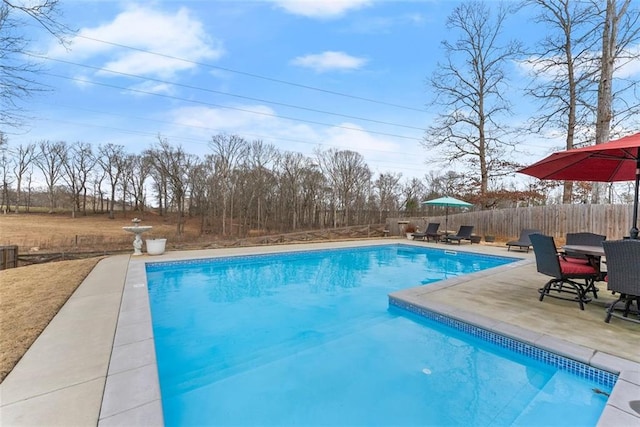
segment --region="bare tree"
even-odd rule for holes
[[[292,152],[285,152],[281,157],[279,164],[280,174],[280,211],[282,222],[286,224],[294,231],[299,228],[299,223],[301,215],[302,197],[303,193],[302,184],[302,179],[304,175],[304,171],[308,163],[308,159],[300,153]]]
[[[114,212],[116,191],[123,174],[126,158],[123,146],[110,143],[99,147],[99,154],[97,158],[98,163],[108,178],[109,179],[111,196],[109,202],[109,219],[115,219]]]
[[[2,8],[6,10],[7,15],[14,13],[23,15],[34,21],[53,36],[61,43],[67,43],[65,38],[70,29],[66,25],[59,20],[60,16],[59,11],[59,0],[16,1],[2,0]]]
[[[23,101],[33,94],[45,90],[45,86],[38,82],[38,74],[41,70],[41,66],[34,60],[30,60],[28,51],[29,41],[25,34],[25,30],[30,22],[34,22],[62,43],[66,42],[65,37],[70,31],[59,19],[59,4],[58,0],[15,1],[1,0],[0,5],[0,125],[15,127],[20,126],[24,119]]]
[[[619,54],[618,47],[618,33],[620,20],[624,15],[630,4],[630,0],[624,0],[618,8],[618,0],[606,0],[606,7],[604,13],[604,19],[602,29],[602,46],[600,62],[600,74],[598,82],[598,93],[596,127],[596,134],[595,136],[596,144],[600,144],[609,140],[613,113],[612,111],[613,81],[613,77],[615,66],[615,62]]]
[[[211,196],[208,191],[211,187],[208,185],[209,171],[207,160],[198,162],[191,168],[188,181],[189,183],[189,216],[199,216],[200,220],[200,234],[211,230],[207,230],[207,215],[213,206],[213,201]]]
[[[565,143],[566,149],[574,148],[577,136],[583,142],[590,136],[584,133],[576,135],[578,128],[588,129],[592,119],[594,101],[588,98],[592,92],[593,80],[595,70],[592,51],[597,40],[594,29],[597,15],[592,7],[586,3],[567,0],[529,0],[528,4],[539,11],[535,22],[545,25],[544,38],[539,41],[536,52],[531,53],[527,62],[531,66],[533,82],[526,92],[540,103],[539,113],[532,118],[531,129],[538,134],[550,127],[566,133]],[[572,199],[573,181],[564,182],[563,203],[570,203]]]
[[[32,185],[33,181],[33,177],[34,171],[32,166],[28,171],[26,177],[27,191],[25,201],[25,208],[26,212],[30,212],[31,200],[31,196],[33,188]]]
[[[142,154],[140,155],[134,155],[131,159],[131,173],[129,177],[132,197],[133,196],[134,201],[133,211],[144,212],[146,203],[145,186],[145,181],[149,178],[152,167],[152,159],[146,154]]]
[[[461,197],[465,197],[473,188],[470,184],[465,174],[460,173],[452,170],[448,170],[438,174],[436,173],[431,173],[425,177],[425,184],[426,190],[425,199],[430,199],[448,195]],[[429,209],[440,209],[430,205]]]
[[[456,42],[443,41],[446,62],[440,64],[430,79],[430,86],[435,91],[431,105],[437,107],[439,112],[434,124],[428,128],[423,144],[427,148],[442,148],[446,161],[462,161],[467,163],[474,174],[481,194],[486,193],[490,178],[512,172],[514,165],[507,160],[505,149],[509,144],[503,139],[509,128],[505,122],[499,122],[510,114],[510,105],[504,96],[509,91],[505,69],[506,65],[520,54],[520,44],[512,40],[503,44],[500,38],[509,10],[501,5],[494,15],[486,4],[479,2],[458,5],[447,19],[447,27],[460,35]]]
[[[163,217],[168,211],[168,179],[164,173],[164,168],[158,167],[155,164],[158,153],[154,153],[152,148],[144,152],[142,155],[149,159],[151,166],[149,174],[152,180],[154,189],[156,193],[158,209],[158,214]]]
[[[20,208],[22,188],[22,183],[25,176],[35,159],[36,153],[36,147],[35,143],[24,144],[26,145],[21,144],[12,151],[14,163],[14,167],[13,169],[16,180],[16,191],[15,212],[16,214],[20,212]]]
[[[10,201],[9,192],[12,182],[10,178],[10,160],[8,156],[8,150],[4,134],[0,134],[0,171],[2,182],[0,205],[2,212],[6,214],[10,209]]]
[[[104,211],[104,191],[102,187],[102,183],[106,177],[105,171],[101,167],[96,169],[93,174],[93,198],[92,209],[93,213],[101,212],[102,214]],[[96,161],[98,160],[96,157]]]
[[[334,194],[334,228],[338,223],[337,212],[340,211],[342,216],[340,223],[344,225],[350,225],[351,217],[351,212],[354,207],[353,202],[364,193],[368,193],[368,190],[372,174],[363,157],[359,153],[348,150],[341,150],[331,149],[324,152],[318,152],[317,155],[318,162],[324,174],[328,179]]]
[[[254,207],[253,211],[255,218],[257,228],[261,229],[265,227],[266,218],[265,215],[267,203],[267,199],[272,192],[269,186],[273,184],[274,177],[273,170],[274,165],[278,160],[280,156],[276,148],[271,144],[265,144],[262,140],[251,141],[248,147],[245,163],[250,175],[250,182],[248,196],[248,207]]]
[[[326,178],[322,173],[317,166],[311,159],[307,159],[306,164],[302,172],[302,177],[301,212],[303,224],[312,227],[325,226],[321,219],[322,197],[323,190],[326,186]]]
[[[416,216],[421,206],[420,202],[424,198],[426,191],[426,187],[418,178],[413,178],[402,187],[402,207],[408,216]]]
[[[222,192],[222,236],[228,235],[227,224],[227,215],[232,222],[234,211],[233,212],[236,178],[235,172],[242,159],[246,156],[248,143],[245,139],[237,135],[231,135],[219,134],[212,137],[209,145],[213,152],[213,161],[215,178],[219,185]]]
[[[178,214],[177,227],[177,234],[180,235],[184,232],[184,216],[186,204],[187,192],[189,185],[189,177],[192,169],[197,162],[195,156],[185,153],[182,147],[173,147],[166,138],[158,136],[158,143],[155,149],[150,150],[153,167],[162,171],[161,175],[166,177],[172,200],[172,204],[176,209]]]
[[[38,143],[38,154],[35,159],[36,164],[44,176],[49,196],[49,213],[53,213],[55,208],[56,196],[56,188],[58,181],[62,178],[63,164],[66,155],[67,145],[64,141],[53,142],[45,140]]]
[[[379,218],[378,222],[383,222],[383,212],[397,212],[401,187],[400,182],[403,174],[397,173],[381,173],[375,181],[374,187],[376,190],[378,198],[379,212]]]
[[[62,157],[64,173],[62,178],[67,184],[71,192],[72,204],[72,217],[76,218],[76,212],[82,209],[83,212],[86,216],[86,204],[81,201],[86,200],[87,185],[90,172],[97,162],[93,154],[90,143],[77,142],[70,147],[66,156]]]
[[[613,121],[614,73],[621,61],[625,63],[634,58],[638,59],[638,54],[630,54],[631,45],[637,43],[640,35],[640,25],[638,25],[640,14],[638,10],[629,11],[631,0],[606,0],[606,7],[603,14],[604,18],[602,29],[602,46],[600,62],[600,73],[598,81],[597,115],[596,120],[595,139],[596,145],[609,140]],[[592,203],[599,203],[602,186],[597,183],[593,186]],[[602,2],[595,2],[596,7]]]
[[[135,156],[134,154],[127,153],[124,157],[122,164],[122,175],[119,181],[119,188],[122,195],[122,204],[121,209],[124,216],[127,209],[127,206],[132,204],[131,199],[132,195],[130,190],[131,178],[133,172],[133,168]]]

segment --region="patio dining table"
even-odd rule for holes
[[[571,252],[583,254],[588,256],[597,257],[604,257],[605,255],[604,248],[600,245],[565,245],[561,248],[567,252]]]

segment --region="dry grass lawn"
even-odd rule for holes
[[[0,383],[6,377],[23,355],[101,258],[84,259],[26,266],[0,271]],[[46,214],[40,213],[0,214],[0,245],[18,245],[20,254],[39,252],[68,252],[111,251],[131,248],[133,235],[122,230],[123,226],[130,226],[134,214],[118,212],[115,219],[109,219],[107,214],[71,217],[70,213]],[[175,241],[175,222],[149,212],[144,214],[142,225],[152,225],[153,229],[143,237],[168,237]],[[197,221],[186,225],[186,235],[197,235]]]
[[[135,215],[129,212],[125,214],[119,212],[114,219],[109,219],[107,214],[101,214],[72,217],[69,213],[59,214],[39,214],[25,213],[0,215],[0,245],[18,245],[20,253],[40,251],[45,252],[57,252],[115,250],[131,248],[133,235],[124,231],[122,227],[132,225],[131,221]],[[172,242],[176,242],[176,226],[174,221],[170,218],[161,217],[152,213],[145,213],[142,217],[141,225],[150,225],[154,228],[143,235],[143,238],[156,238],[160,237],[169,238]],[[187,222],[185,229],[185,235],[180,240],[192,238],[199,234],[198,221],[192,220]]]
[[[90,258],[79,260],[67,261],[14,268],[0,271],[0,383],[6,377],[23,355],[101,258]]]

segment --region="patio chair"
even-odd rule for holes
[[[577,233],[567,233],[566,238],[566,245],[576,245],[599,246],[606,240],[606,236],[588,232],[579,232]],[[566,261],[593,264],[593,257],[578,253],[565,251],[563,256]]]
[[[638,310],[636,313],[640,313],[640,240],[630,239],[625,240],[607,241],[602,243],[605,251],[607,263],[607,286],[609,290],[620,293],[619,298],[609,306],[606,312],[605,322],[608,324],[612,316],[631,321],[640,323],[640,316],[637,320],[628,318],[634,299]],[[625,304],[621,315],[615,313],[616,305],[621,303]]]
[[[526,249],[527,254],[532,245],[529,236],[531,234],[542,234],[540,230],[534,229],[523,229],[520,234],[519,240],[511,241],[507,242],[508,252],[512,246],[516,246],[520,248],[520,250]]]
[[[574,263],[563,260],[557,250],[553,237],[541,234],[529,234],[533,247],[538,272],[553,277],[543,287],[538,290],[540,294],[539,300],[542,301],[545,296],[574,301],[578,302],[581,310],[584,310],[584,303],[592,300],[586,295],[591,291],[597,299],[597,290],[595,283],[601,273],[591,265],[579,263]],[[585,280],[584,285],[575,280]],[[574,297],[562,295],[566,293]]]
[[[436,242],[439,238],[438,230],[440,223],[429,223],[426,229],[423,233],[413,233],[412,235],[414,240],[419,239],[430,241],[428,240],[433,237]]]
[[[445,241],[449,242],[456,241],[459,245],[462,240],[469,240],[471,244],[471,237],[474,227],[475,226],[463,225],[459,229],[456,235],[449,235],[445,237]]]

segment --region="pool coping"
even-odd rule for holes
[[[9,425],[25,424],[92,425],[106,426],[119,425],[163,425],[162,410],[151,324],[151,316],[146,284],[145,263],[260,254],[396,244],[414,244],[424,247],[422,243],[392,239],[352,241],[175,252],[157,256],[115,256],[101,261],[69,300],[0,387],[2,419]],[[389,296],[416,303],[426,309],[579,361],[610,372],[619,373],[619,377],[597,425],[624,425],[640,422],[640,417],[629,409],[630,400],[640,395],[640,363],[628,360],[561,340],[550,335],[537,333],[442,304],[430,304],[417,298],[425,293],[455,285],[474,277],[497,274],[503,269],[533,263],[532,258],[458,278],[453,278],[429,285],[395,292]],[[63,343],[69,347],[55,350],[70,360],[54,361],[64,366],[57,368],[57,374],[63,376],[63,380],[42,381],[42,371],[50,367],[51,349],[65,335],[75,334],[75,340]],[[79,370],[88,357],[93,366],[79,374],[69,375],[70,365]],[[520,259],[520,254],[511,253],[492,254]],[[465,245],[460,251],[474,251],[475,246]],[[89,311],[81,319],[78,310]]]

